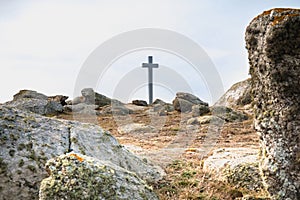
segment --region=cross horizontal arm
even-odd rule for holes
[[[157,68],[160,66],[158,64],[146,63],[142,63],[142,67],[145,68]]]

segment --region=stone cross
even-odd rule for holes
[[[152,56],[148,56],[148,63],[142,63],[142,67],[144,68],[148,68],[148,80],[149,96],[149,104],[152,104],[153,100],[153,68],[157,68],[160,66],[157,64],[153,64],[153,60]]]

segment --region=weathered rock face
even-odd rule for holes
[[[55,115],[59,113],[63,112],[63,107],[60,103],[53,101],[44,100],[40,99],[36,99],[24,98],[25,99],[20,99],[16,101],[13,101],[5,103],[5,105],[13,108],[17,108],[23,110],[29,111],[34,113],[47,116],[51,115]]]
[[[53,119],[22,110],[15,109],[1,104],[0,109],[0,141],[1,145],[0,156],[0,174],[1,198],[9,200],[14,199],[38,199],[38,192],[41,180],[48,177],[44,167],[47,160],[71,151],[78,152],[102,160],[109,161],[127,170],[135,173],[144,180],[154,182],[162,178],[163,172],[160,168],[156,167],[134,155],[118,143],[116,139],[107,132],[95,125],[69,121]]]
[[[242,81],[235,84],[213,105],[216,106],[226,106],[232,108],[236,108],[240,106],[244,106],[251,103],[252,99],[251,98],[251,79],[247,79],[247,80]]]
[[[42,181],[39,194],[40,200],[67,199],[124,199],[124,200],[128,199],[141,200],[148,199],[155,200],[159,198],[156,195],[146,183],[134,174],[109,162],[78,154],[70,153],[69,154],[60,156],[49,160],[46,165],[47,170],[50,176]]]
[[[201,105],[208,106],[208,103],[204,102],[197,97],[193,95],[188,93],[179,92],[176,94],[176,98],[173,101],[173,103],[174,109],[180,112],[189,112],[191,111],[193,106],[196,105]]]
[[[47,160],[56,155],[62,154],[68,151],[69,143],[69,131],[67,126],[60,122],[31,113],[3,106],[0,106],[0,136],[1,148],[0,152],[1,170],[0,176],[1,198],[6,200],[15,199],[38,199],[38,190],[40,182],[47,174],[44,169],[44,166]]]
[[[255,128],[261,136],[261,168],[267,188],[273,199],[300,199],[300,193],[300,114],[300,103],[299,105],[300,94],[300,10],[292,9],[272,9],[263,13],[255,18],[246,29],[246,45],[249,55],[250,69],[254,98],[255,120]]]
[[[39,93],[35,91],[27,90],[21,90],[20,92],[15,95],[13,101],[7,102],[4,104],[7,106],[16,108],[36,113],[42,115],[55,115],[59,113],[63,112],[63,107],[60,100],[62,100],[68,97],[64,96],[58,100],[58,98],[51,97],[47,97],[46,95]]]

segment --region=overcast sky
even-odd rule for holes
[[[100,45],[113,37],[128,31],[144,28],[152,28],[172,30],[189,38],[202,47],[212,61],[220,76],[225,90],[227,90],[231,85],[248,77],[248,69],[247,52],[245,48],[244,36],[245,28],[254,17],[266,10],[276,7],[287,7],[300,8],[300,0],[253,0],[249,1],[235,0],[154,0],[150,1],[140,0],[113,0],[101,1],[58,0],[30,1],[14,0],[10,1],[0,0],[0,68],[1,72],[0,97],[0,102],[11,100],[13,95],[21,89],[32,89],[48,95],[63,94],[72,97],[80,94],[73,94],[76,81],[83,64],[92,52]],[[162,78],[158,74],[169,75],[162,71],[167,68],[174,69],[190,86],[192,92],[204,100],[212,103],[209,89],[205,88],[205,78],[195,77],[190,65],[179,57],[166,52],[160,52],[156,50],[142,50],[135,52],[129,53],[119,59],[113,61],[104,75],[98,81],[98,86],[93,88],[100,93],[112,97],[117,86],[123,78],[137,68],[141,67],[142,62],[146,62],[148,55],[154,55],[154,62],[159,63],[162,67],[155,70],[154,76]],[[173,86],[156,84],[154,88],[155,92],[155,98],[161,98],[167,101],[171,101],[176,93]],[[131,92],[121,100],[126,101],[137,98],[147,99],[147,85],[138,86],[132,86]],[[147,71],[142,69],[139,73],[146,79]],[[174,81],[174,85],[181,84]]]

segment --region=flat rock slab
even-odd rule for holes
[[[132,104],[125,104],[124,106],[128,109],[134,111],[140,111],[148,109],[147,107],[139,106]]]
[[[224,148],[222,149],[218,149],[214,151],[212,156],[208,157],[204,162],[204,170],[215,173],[216,178],[220,180],[231,184],[239,188],[244,188],[248,190],[257,192],[263,190],[263,182],[261,177],[259,168],[258,163],[258,149],[242,148]]]
[[[139,123],[132,123],[130,124],[129,124],[118,127],[118,132],[122,134],[131,134],[146,133],[150,133],[155,131],[156,130],[155,127],[152,126]]]
[[[258,149],[242,148],[220,148],[222,149],[217,149],[213,151],[213,155],[207,158],[204,162],[204,169],[207,171],[214,171],[218,172],[228,166],[232,168],[233,168],[238,165],[244,163],[251,163],[258,162]]]

